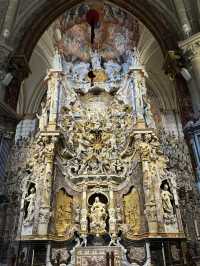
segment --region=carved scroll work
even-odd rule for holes
[[[128,225],[129,229],[127,233],[127,238],[131,238],[135,235],[137,235],[140,233],[141,221],[140,206],[139,195],[136,189],[134,188],[132,188],[130,192],[126,195],[125,195],[123,199],[124,207],[124,213],[125,223]]]

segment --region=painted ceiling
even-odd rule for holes
[[[98,2],[93,1],[78,6],[65,12],[54,24],[54,43],[64,54],[66,58],[66,61],[70,61],[75,62],[76,60],[81,61],[90,61],[91,49],[91,29],[86,20],[86,15],[89,10],[94,9],[98,11],[100,18],[95,30],[95,41],[94,46],[104,61],[105,60],[115,59],[120,63],[126,55],[126,51],[131,49],[137,45],[139,38],[139,23],[136,18],[119,8],[109,4],[98,1]]]

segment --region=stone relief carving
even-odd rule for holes
[[[129,227],[129,229],[127,233],[127,236],[131,238],[133,235],[138,234],[139,234],[140,230],[140,223],[141,223],[140,219],[141,214],[140,213],[140,204],[139,197],[138,193],[136,189],[132,188],[129,194],[125,195],[123,200],[124,204],[124,212],[125,222]]]
[[[70,226],[71,228],[73,223],[72,218],[73,217],[72,210],[72,198],[66,194],[66,192],[62,190],[58,191],[56,197],[57,198],[56,202],[55,219],[55,224],[56,232],[58,235],[59,236],[63,236],[69,233],[70,229]]]
[[[57,249],[53,248],[52,251],[51,262],[52,260],[53,265],[61,265],[60,263],[67,263],[67,259],[68,260],[70,256],[69,251],[65,248]],[[63,264],[65,265],[67,264]]]
[[[88,233],[97,236],[107,233],[111,236],[110,246],[122,246],[116,234],[121,230],[127,238],[133,239],[141,237],[141,231],[148,234],[171,233],[178,233],[177,221],[178,198],[176,192],[176,172],[171,171],[171,160],[167,153],[166,147],[162,149],[160,140],[152,129],[153,121],[147,97],[144,76],[144,72],[141,68],[135,71],[139,64],[136,58],[130,58],[130,66],[135,68],[128,72],[121,90],[109,92],[105,88],[105,84],[100,87],[94,86],[86,91],[72,87],[62,79],[63,83],[67,84],[66,89],[63,85],[61,92],[64,98],[68,96],[68,101],[62,100],[60,105],[55,101],[55,89],[58,79],[62,83],[58,75],[50,74],[48,78],[49,85],[46,106],[42,105],[42,113],[40,119],[40,131],[27,146],[31,146],[26,162],[19,174],[23,180],[35,181],[37,185],[38,206],[34,222],[34,232],[44,237],[48,235],[48,228],[55,226],[54,239],[65,240],[73,237],[73,233],[79,232],[82,241],[77,242],[77,246],[88,247]],[[104,64],[107,72],[109,82],[116,82],[121,78],[120,66],[115,62],[109,61]],[[79,63],[71,69],[75,80],[80,83],[84,78],[87,84],[86,77],[89,65]],[[88,192],[101,191],[103,186],[109,195],[108,205],[104,203],[98,197],[88,206],[87,200]],[[46,125],[46,116],[48,109],[55,111],[55,107],[58,107],[59,115],[53,113],[51,122],[55,122],[53,128],[50,124]],[[97,71],[102,70],[101,59],[98,54],[93,54],[93,68]],[[123,195],[123,204],[117,205],[113,194]],[[57,198],[54,211],[52,212],[51,198],[53,194]],[[67,188],[69,195],[63,191],[56,192],[59,187]],[[78,200],[74,203],[70,196],[76,194]],[[26,196],[25,200],[31,205],[31,197]],[[165,181],[169,184],[169,188],[160,185]],[[35,204],[32,204],[33,208],[27,209],[27,213],[31,214]],[[21,155],[26,154],[28,149],[24,147]],[[136,167],[142,169],[137,177]],[[124,262],[126,258],[126,251],[124,247]],[[142,128],[137,127],[140,119]],[[123,98],[124,90],[128,94]],[[172,198],[176,209],[171,203]]]
[[[131,262],[136,261],[140,263],[144,262],[145,260],[146,255],[145,248],[143,247],[131,247],[128,249],[128,253],[127,255]]]
[[[64,146],[59,154],[60,158],[58,158],[64,166],[65,170],[65,175],[75,182],[82,180],[89,177],[93,177],[97,175],[117,180],[122,180],[129,175],[132,169],[134,154],[131,150],[133,148],[133,144],[130,139],[130,134],[134,121],[132,118],[131,109],[127,108],[123,104],[119,104],[117,100],[112,100],[109,104],[111,105],[105,105],[104,98],[107,95],[102,95],[102,100],[100,97],[99,106],[92,110],[90,107],[84,107],[84,102],[89,100],[83,98],[79,105],[82,105],[82,110],[77,102],[70,110],[66,110],[66,112],[63,116],[60,127],[63,131],[65,142]],[[129,144],[126,140],[130,140]]]
[[[161,145],[160,146],[163,152],[168,159],[168,161],[167,165],[170,172],[174,174],[176,177],[175,176],[176,181],[177,189],[183,189],[186,191],[190,191],[193,189],[192,185],[193,173],[189,151],[184,139],[182,137],[178,138],[172,133],[162,132],[160,132]]]

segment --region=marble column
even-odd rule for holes
[[[109,198],[110,202],[109,203],[109,210],[108,208],[109,216],[109,230],[110,234],[116,234],[116,212],[114,206],[114,195],[112,187],[110,187],[109,192]]]
[[[46,143],[46,147],[45,162],[46,167],[45,174],[42,179],[42,186],[43,186],[41,190],[41,203],[39,212],[38,233],[40,235],[47,235],[48,231],[48,225],[50,217],[51,203],[52,184],[53,178],[53,169],[54,155],[55,147],[57,140],[57,136],[55,135],[50,138],[49,142]]]
[[[191,26],[186,12],[185,5],[183,0],[174,0],[175,7],[181,24],[182,25],[182,29],[185,35],[185,36],[189,36],[191,32]]]
[[[46,256],[46,266],[52,266],[50,258],[51,254],[51,245],[50,241],[47,245]]]
[[[183,41],[179,42],[179,46],[184,52],[188,52],[189,53],[189,57],[191,61],[192,71],[192,73],[191,73],[193,77],[194,83],[191,81],[189,82],[188,87],[189,87],[193,103],[194,109],[199,110],[200,110],[200,33],[198,33],[191,36],[191,37]]]
[[[5,65],[8,57],[9,57],[13,50],[12,47],[11,47],[4,43],[6,42],[0,40],[0,100],[3,101],[4,101],[5,97],[6,87],[5,80],[7,73],[5,69]]]
[[[9,1],[9,5],[8,8],[4,22],[3,27],[2,34],[5,39],[9,38],[16,16],[19,3],[19,0],[11,0],[13,1]]]
[[[83,186],[82,197],[82,201],[81,216],[81,222],[80,220],[81,226],[81,233],[84,235],[88,234],[87,233],[87,186]]]

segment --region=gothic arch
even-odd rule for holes
[[[36,44],[44,32],[53,21],[66,10],[82,2],[81,0],[76,0],[68,1],[62,0],[54,1],[44,0],[30,3],[28,7],[24,9],[24,10],[17,19],[14,27],[12,36],[9,43],[14,46],[14,54],[24,54],[29,61],[29,59]],[[145,1],[117,0],[111,0],[110,2],[117,5],[122,8],[131,13],[136,17],[143,22],[146,27],[150,30],[158,41],[163,51],[171,49],[177,46],[177,40],[181,40],[181,31],[180,26],[176,18],[164,4],[157,0],[151,2],[146,0]]]

